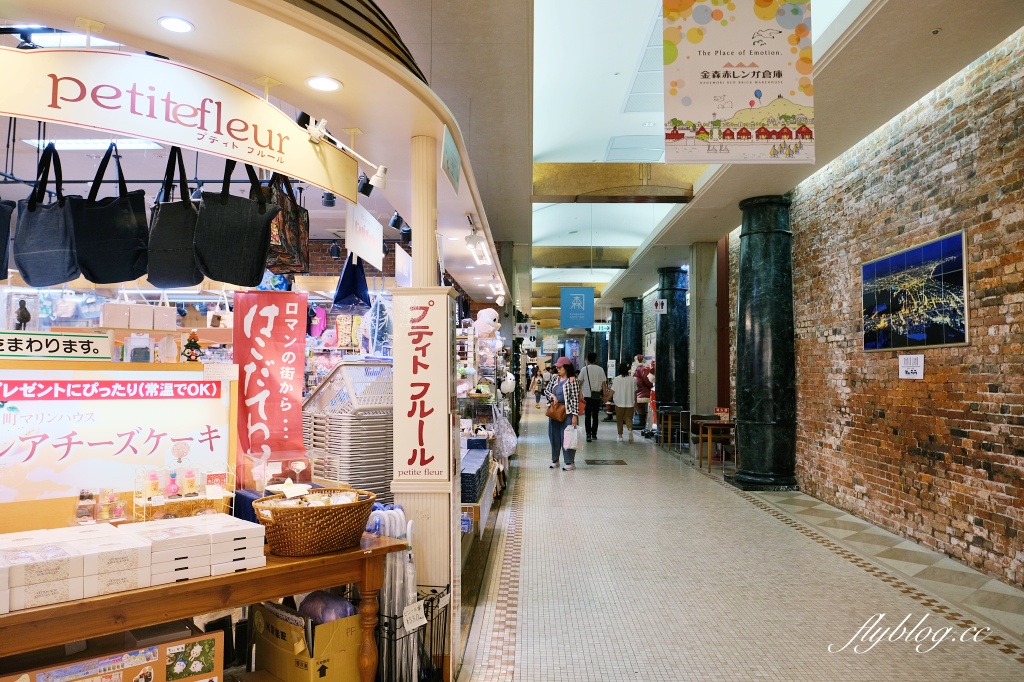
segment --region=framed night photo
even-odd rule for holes
[[[967,344],[968,339],[965,252],[965,233],[961,231],[862,265],[863,334],[865,350],[895,350],[925,347]]]

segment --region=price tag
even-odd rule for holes
[[[415,603],[408,606],[403,610],[403,620],[406,631],[411,632],[427,623],[424,611],[424,601],[420,600]]]
[[[203,366],[203,378],[207,381],[237,381],[239,376],[238,369],[238,365],[234,364],[212,363],[205,363]]]
[[[303,485],[286,485],[281,489],[286,498],[290,499],[295,497],[299,497],[309,492],[309,486]]]
[[[164,503],[164,496],[154,496],[149,499],[150,506],[162,506]]]

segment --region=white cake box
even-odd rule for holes
[[[211,568],[212,574],[214,576],[237,572],[266,566],[266,555],[225,563],[214,564]]]
[[[185,558],[159,562],[154,562],[150,567],[151,574],[154,576],[161,574],[177,572],[203,567],[209,567],[211,564],[209,555],[206,556]]]
[[[208,577],[211,575],[211,567],[208,565],[157,574],[153,573],[151,577],[151,586],[154,586],[197,578]]]
[[[230,543],[244,540],[257,539],[261,542],[265,539],[265,529],[263,525],[236,518],[226,514],[211,514],[191,517],[184,520],[192,525],[209,533],[213,544]]]
[[[113,535],[100,536],[86,540],[70,540],[66,543],[79,551],[83,557],[83,575],[87,576],[147,568],[151,565],[152,547],[149,541],[134,535],[118,533]]]
[[[175,561],[188,561],[189,565],[210,565],[211,545],[207,543],[203,544],[152,552],[151,559],[152,565]]]
[[[151,582],[150,566],[145,566],[139,568],[88,575],[83,577],[83,591],[86,598],[149,587]]]
[[[0,560],[8,564],[8,583],[10,588],[77,578],[80,579],[83,574],[83,556],[68,543],[57,542],[44,544],[38,542],[33,546],[11,547],[0,549]]]
[[[0,556],[0,592],[6,592],[9,588],[9,566],[6,561]]]
[[[265,547],[263,543],[255,544],[251,543],[245,544],[214,546],[210,561],[210,565],[215,565],[229,562],[241,559],[251,559],[265,556]]]
[[[10,594],[8,590],[4,589],[5,590],[0,590],[0,615],[9,613],[10,607]]]
[[[151,543],[153,552],[205,544],[210,544],[210,537],[209,533],[194,525],[188,523],[189,519],[170,519],[126,524],[119,527],[119,531],[132,534]]]
[[[10,610],[14,611],[81,599],[84,594],[84,585],[82,577],[19,586],[10,588]]]

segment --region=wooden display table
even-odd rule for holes
[[[408,543],[385,537],[364,536],[359,547],[324,555],[292,558],[267,554],[267,567],[230,574],[141,589],[14,612],[0,617],[0,641],[5,656],[86,639],[305,592],[353,583],[359,587],[362,639],[359,654],[360,678],[362,682],[374,682],[378,653],[373,633],[378,621],[377,595],[383,584],[385,555],[406,548]]]

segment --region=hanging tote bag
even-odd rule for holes
[[[281,209],[277,205],[268,203],[252,165],[245,164],[251,187],[251,195],[257,196],[256,200],[230,195],[230,180],[236,164],[235,160],[227,160],[225,167],[224,182],[220,193],[202,192],[199,217],[196,225],[195,250],[197,264],[204,275],[216,281],[247,287],[256,287],[261,283],[266,265],[270,242],[270,224]]]
[[[73,202],[83,200],[80,196],[64,196],[62,192],[62,175],[59,156],[52,142],[44,150],[39,164],[35,186],[29,198],[18,202],[18,219],[13,245],[13,255],[14,261],[26,283],[33,287],[45,287],[69,282],[80,275],[75,253],[73,218]],[[54,173],[56,202],[44,204],[51,163]]]
[[[297,200],[289,179],[286,174],[273,173],[267,187],[262,188],[270,202],[280,207],[280,211],[271,223],[270,249],[265,267],[275,274],[300,274],[308,271],[309,263],[309,212]]]
[[[350,252],[340,275],[333,303],[333,308],[342,314],[352,316],[363,315],[370,310],[371,304],[363,266],[361,261]]]
[[[0,281],[6,280],[8,276],[8,256],[10,248],[10,225],[13,212],[16,207],[16,202],[7,200],[0,200],[0,250]]]
[[[84,203],[73,201],[76,256],[82,273],[89,281],[99,285],[132,281],[146,274],[148,258],[148,227],[146,217],[144,189],[128,192],[115,143],[111,143],[99,165],[88,198]],[[118,196],[96,200],[99,188],[112,154],[117,172]]]
[[[188,187],[181,149],[173,146],[169,153],[160,197],[166,200],[154,204],[151,216],[148,251],[148,282],[157,288],[171,288],[195,286],[203,281],[203,274],[199,269],[195,259],[194,246],[198,208],[192,200]],[[180,195],[177,201],[166,201],[172,197],[175,166],[177,166],[180,188]]]

